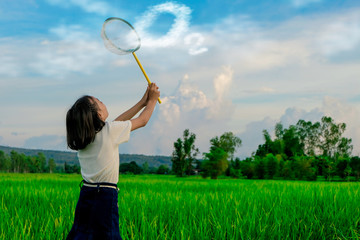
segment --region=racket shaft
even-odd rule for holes
[[[132,52],[133,55],[140,68],[143,73],[143,74],[145,77],[149,85],[151,84],[151,82],[148,77],[140,62],[137,57],[135,53],[136,52]],[[158,101],[161,105],[161,101],[160,98],[158,98]]]

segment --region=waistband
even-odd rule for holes
[[[99,189],[100,188],[104,187],[108,188],[112,188],[116,190],[118,190],[117,184],[105,182],[91,183],[88,182],[84,180],[83,179],[80,183],[80,189],[83,186],[90,187],[94,187]]]

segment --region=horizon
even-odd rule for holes
[[[0,145],[0,148],[19,149],[23,150],[36,151],[50,151],[59,152],[72,153],[76,154],[77,152],[78,151],[70,150],[64,150],[46,149],[37,149],[27,148],[17,147],[2,145]],[[172,156],[160,155],[150,155],[142,154],[138,154],[120,153],[119,151],[119,155],[137,155],[153,157],[170,157]],[[0,150],[1,152],[1,149]]]

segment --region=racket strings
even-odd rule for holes
[[[104,24],[102,29],[101,36],[103,38],[105,47],[110,51],[120,55],[128,54],[129,53],[134,52],[140,48],[141,42],[140,38],[135,30],[129,23],[122,19],[118,18],[109,18]]]

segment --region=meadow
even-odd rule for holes
[[[134,176],[122,175],[119,181],[119,200],[120,232],[123,239],[264,239],[360,239],[360,183],[350,182],[320,182],[223,179],[213,180],[194,177],[178,178],[171,176],[147,175]],[[10,174],[0,173],[0,239],[65,239],[73,220],[75,207],[79,194],[80,175],[60,174]]]

